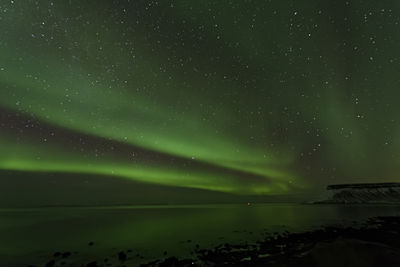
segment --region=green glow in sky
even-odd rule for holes
[[[29,1],[22,3],[16,1],[1,4],[0,29],[0,109],[3,113],[0,122],[0,169],[33,172],[48,172],[85,173],[132,179],[145,183],[203,189],[241,194],[282,194],[339,182],[396,181],[399,173],[399,109],[398,100],[399,37],[396,19],[399,9],[398,2],[388,1],[378,4],[360,2],[342,3],[279,1],[233,3],[228,1],[176,1],[170,2],[122,1],[118,4],[97,0],[95,7],[91,1]]]

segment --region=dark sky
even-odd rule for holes
[[[399,180],[400,166],[400,94],[399,90],[400,80],[400,2],[395,0],[369,1],[312,0],[306,1],[187,1],[3,1],[0,5],[0,168],[4,185],[25,173],[33,182],[45,173],[59,173],[67,183],[87,176],[93,181],[110,177],[109,184],[124,178],[145,185],[143,191],[157,199],[157,187],[166,187],[179,194],[178,188],[244,195],[277,195],[316,191],[328,184],[358,182],[394,182]]]

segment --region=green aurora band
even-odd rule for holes
[[[381,32],[382,8],[356,0],[349,8],[345,3],[337,4],[314,1],[295,5],[296,1],[242,2],[231,5],[226,1],[167,1],[162,3],[143,1],[75,1],[39,1],[9,2],[1,3],[0,32],[0,105],[5,111],[54,128],[32,136],[25,128],[16,133],[3,125],[0,135],[0,169],[36,172],[57,172],[99,174],[131,179],[141,182],[245,194],[280,194],[337,181],[395,180],[398,171],[400,127],[396,117],[400,109],[392,95],[399,83],[397,76],[399,69],[397,47],[399,43],[398,24],[388,22]],[[56,138],[60,131],[72,132],[78,136],[105,141],[106,146],[81,149],[82,143]],[[368,19],[368,29],[364,24],[364,12],[367,8],[377,10]],[[130,149],[128,156],[113,149],[113,143]],[[398,10],[399,4],[387,0],[385,10]],[[141,158],[137,148],[158,156]],[[372,46],[370,36],[375,40]]]

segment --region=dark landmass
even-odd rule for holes
[[[251,244],[232,244],[226,243],[210,249],[204,249],[193,241],[193,258],[180,258],[168,255],[166,250],[163,257],[143,264],[143,257],[131,250],[120,251],[114,255],[110,255],[101,259],[78,263],[73,260],[74,254],[67,252],[55,252],[44,266],[85,266],[89,267],[104,266],[233,266],[327,266],[355,266],[372,267],[379,266],[396,267],[400,266],[400,217],[380,217],[372,218],[361,224],[356,224],[352,227],[338,226],[331,226],[300,233],[291,233],[287,232],[270,234],[262,240]]]
[[[327,186],[327,196],[322,200],[313,203],[320,204],[327,204],[331,203],[336,204],[355,204],[378,203],[389,204],[391,203],[400,204],[400,183],[362,183],[358,184],[345,184],[331,185]]]
[[[382,188],[391,188],[400,187],[400,183],[358,183],[356,184],[343,184],[329,185],[327,186],[327,190],[333,190],[349,188],[354,189],[364,189],[369,188],[373,189]]]

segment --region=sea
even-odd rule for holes
[[[251,244],[264,239],[274,233],[307,231],[331,225],[362,225],[369,217],[384,216],[400,216],[400,206],[394,205],[318,205],[285,203],[273,204],[245,203],[241,204],[187,205],[81,207],[57,207],[0,209],[0,266],[45,266],[57,252],[63,253],[67,252],[64,263],[71,266],[85,266],[85,262],[116,262],[121,251],[127,255],[127,266],[134,266],[144,263],[173,256],[180,258],[194,258],[196,249],[212,248],[222,244]]]

